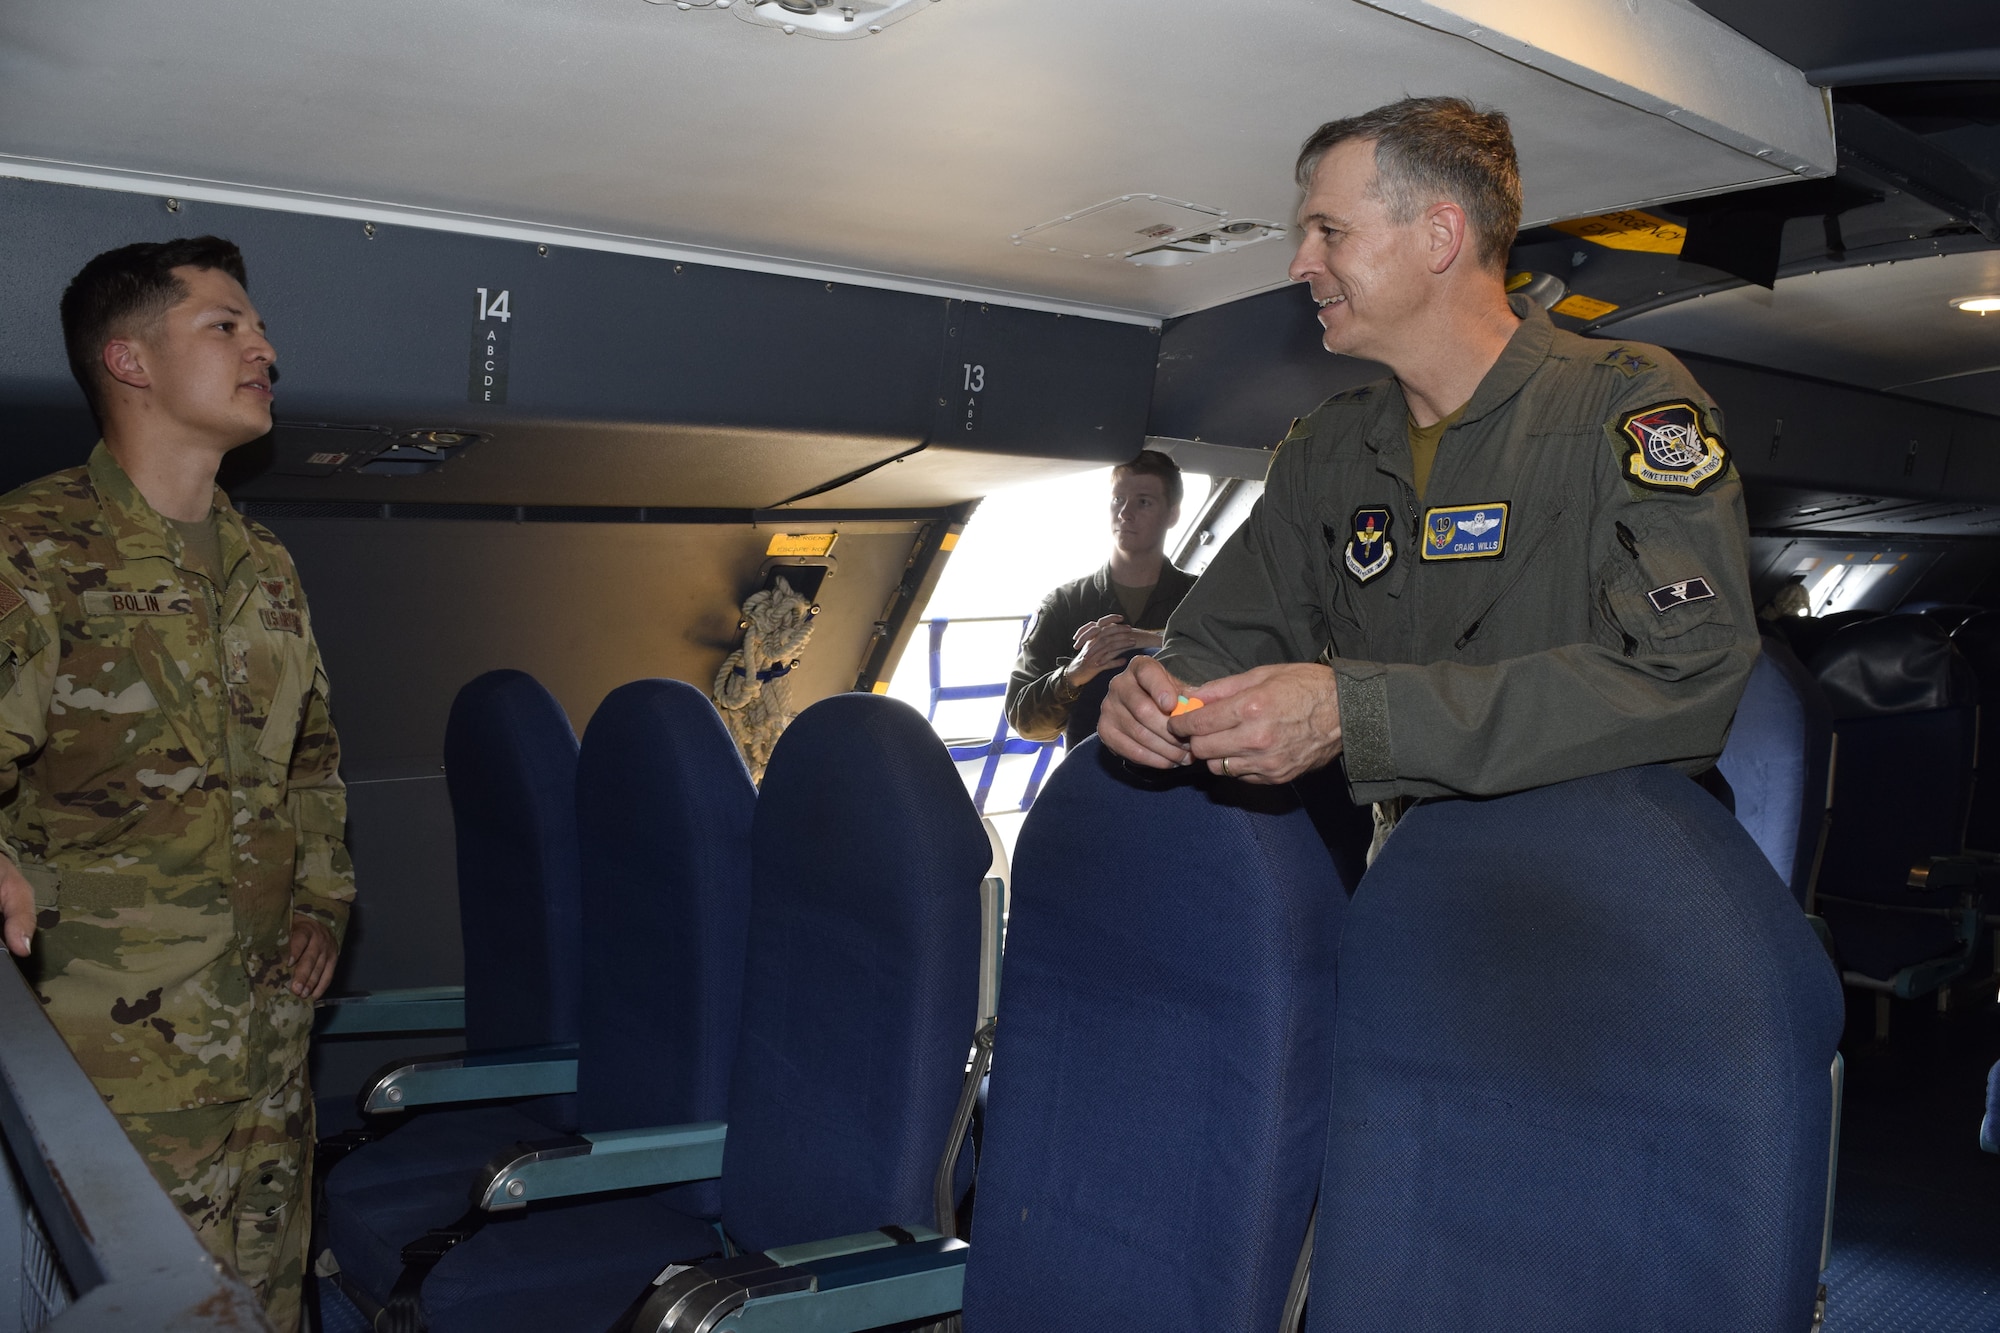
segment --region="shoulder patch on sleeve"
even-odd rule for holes
[[[5,621],[24,609],[27,605],[26,599],[11,584],[0,580],[0,621]]]
[[[1690,400],[1680,399],[1656,404],[1620,415],[1612,431],[1626,451],[1624,471],[1628,481],[1654,490],[1698,494],[1728,470],[1728,455],[1719,434],[1711,430],[1702,410]]]
[[[1621,346],[1615,348],[1600,360],[1598,364],[1617,370],[1629,379],[1658,368],[1658,362],[1628,347]]]

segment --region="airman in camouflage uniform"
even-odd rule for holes
[[[75,1056],[205,1242],[259,1291],[277,1328],[296,1328],[310,1220],[306,1202],[313,1123],[304,1067],[314,994],[324,986],[332,955],[298,968],[302,937],[327,932],[337,950],[354,890],[343,836],[345,801],[324,673],[295,567],[272,534],[234,513],[220,489],[212,492],[213,553],[191,549],[184,528],[156,511],[103,443],[83,467],[56,473],[0,499],[0,849],[33,887],[36,937],[23,967]]]

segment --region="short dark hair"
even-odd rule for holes
[[[1134,459],[1113,469],[1114,483],[1121,474],[1130,473],[1136,475],[1154,476],[1160,479],[1170,508],[1179,504],[1183,498],[1184,488],[1181,470],[1171,457],[1162,452],[1144,448]]]
[[[167,241],[136,243],[96,255],[72,279],[61,297],[60,310],[65,347],[70,367],[94,415],[102,426],[102,351],[108,339],[153,323],[188,295],[188,288],[172,271],[177,268],[219,269],[248,287],[241,250],[230,241],[208,235]]]
[[[1508,118],[1499,111],[1484,111],[1460,97],[1407,98],[1356,116],[1324,123],[1303,143],[1294,172],[1301,188],[1308,188],[1318,163],[1332,147],[1350,140],[1373,140],[1379,192],[1397,222],[1407,222],[1426,206],[1443,197],[1465,209],[1482,265],[1501,270],[1521,224],[1521,190],[1519,170]]]

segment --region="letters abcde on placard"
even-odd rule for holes
[[[512,312],[510,290],[476,287],[476,316],[472,331],[468,380],[468,399],[473,403],[499,405],[507,402],[509,349]]]

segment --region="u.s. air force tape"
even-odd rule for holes
[[[1720,438],[1707,429],[1700,409],[1688,400],[1675,400],[1629,412],[1620,417],[1615,432],[1632,448],[1625,461],[1628,480],[1653,489],[1698,494],[1727,469],[1728,455]]]
[[[1704,578],[1696,577],[1688,580],[1665,585],[1649,592],[1647,596],[1655,610],[1662,615],[1679,606],[1715,598],[1716,594]]]

